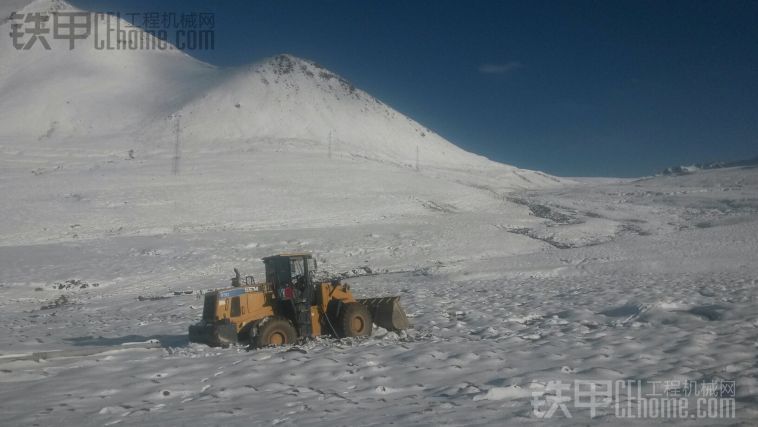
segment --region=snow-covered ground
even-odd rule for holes
[[[758,168],[730,168],[648,179],[562,179],[493,162],[462,150],[315,63],[284,54],[238,70],[218,69],[178,52],[95,51],[91,49],[20,52],[0,46],[0,320],[6,332],[0,336],[0,407],[3,425],[400,425],[636,424],[650,421],[614,417],[613,403],[632,401],[627,393],[602,402],[596,413],[570,405],[572,419],[559,412],[547,421],[533,412],[532,400],[556,397],[549,382],[628,380],[664,384],[736,379],[736,418],[672,420],[703,425],[753,425],[758,417],[758,316],[756,309],[758,270]],[[293,250],[314,252],[321,268],[348,281],[359,296],[400,295],[414,327],[402,334],[379,332],[365,340],[320,339],[303,347],[249,351],[243,347],[218,349],[187,343],[187,328],[202,312],[201,290],[226,286],[234,267],[261,278],[263,256]],[[180,160],[174,168],[175,115],[181,115]],[[35,0],[27,11],[71,7],[52,0]]]
[[[0,394],[5,422],[11,425],[110,424],[192,425],[303,424],[325,425],[542,423],[532,412],[531,392],[543,392],[548,381],[640,379],[665,381],[737,379],[737,419],[700,419],[701,425],[751,423],[758,414],[758,369],[755,358],[758,336],[756,251],[758,247],[758,169],[729,169],[627,182],[582,183],[541,190],[496,190],[478,183],[476,174],[424,172],[364,159],[258,150],[247,153],[207,153],[187,156],[184,174],[170,175],[167,158],[65,157],[5,153],[2,158],[2,245],[0,249],[0,316],[7,332],[0,337],[2,357],[23,356],[0,362]],[[186,328],[200,317],[201,301],[195,291],[227,285],[233,267],[261,276],[260,257],[285,250],[313,250],[321,267],[333,273],[364,274],[367,266],[375,275],[346,279],[361,296],[399,294],[415,326],[405,334],[383,333],[366,340],[320,340],[302,349],[215,349],[187,343]],[[571,408],[573,419],[557,413],[551,421],[566,424],[629,422],[602,408],[592,421],[587,410]],[[63,350],[74,356],[34,360],[29,353]],[[157,340],[152,349],[126,348],[121,344]],[[86,356],[88,348],[106,352]],[[77,279],[89,286],[66,284]]]

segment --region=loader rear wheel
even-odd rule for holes
[[[346,303],[342,309],[338,323],[341,337],[347,337],[370,336],[372,331],[373,323],[371,315],[367,307],[359,303]]]
[[[297,340],[297,334],[295,329],[289,321],[282,317],[273,317],[266,321],[259,329],[254,341],[256,347],[276,346],[292,344]]]

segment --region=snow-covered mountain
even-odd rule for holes
[[[748,159],[732,161],[720,161],[705,163],[700,163],[689,165],[680,165],[666,168],[659,174],[664,175],[683,175],[700,171],[705,170],[738,167],[754,167],[758,166],[758,156]]]
[[[227,71],[227,76],[215,87],[183,106],[180,113],[185,120],[185,132],[188,137],[206,141],[242,140],[250,138],[315,142],[323,149],[323,144],[332,141],[333,149],[348,151],[355,155],[412,165],[415,161],[417,146],[426,165],[457,167],[469,167],[482,166],[487,163],[483,158],[465,152],[425,127],[403,115],[355,86],[345,79],[315,63],[284,54],[273,57],[248,67]]]
[[[0,225],[3,243],[88,239],[117,235],[152,235],[192,229],[257,230],[268,228],[312,227],[317,224],[387,223],[393,219],[457,212],[491,212],[520,221],[529,211],[504,200],[507,191],[561,186],[565,180],[495,162],[461,149],[314,62],[282,54],[245,67],[217,68],[176,50],[96,50],[91,40],[78,40],[70,51],[67,40],[47,39],[53,49],[16,50],[9,42],[0,45],[0,180],[14,184],[3,188],[2,198],[19,202],[0,206],[0,214],[8,219]],[[20,12],[77,10],[59,0],[34,0]],[[180,147],[174,168],[177,116],[180,123]],[[3,23],[0,32],[10,33],[10,22]]]
[[[332,151],[355,157],[414,167],[418,161],[423,167],[487,171],[494,177],[506,173],[516,186],[537,187],[556,184],[557,180],[542,174],[512,168],[464,151],[430,130],[356,87],[345,79],[313,62],[285,54],[266,59],[250,66],[221,69],[197,60],[175,49],[159,50],[97,50],[90,39],[78,40],[74,49],[69,50],[68,41],[49,38],[52,50],[34,46],[28,50],[17,50],[8,42],[0,45],[0,128],[0,139],[27,141],[76,141],[96,139],[100,145],[123,144],[124,140],[139,142],[147,151],[173,139],[174,124],[169,118],[179,113],[185,149],[208,150],[266,148],[306,151]],[[60,0],[35,0],[20,12],[66,10],[77,10],[72,6]],[[2,23],[2,32],[9,33],[11,23]],[[98,20],[100,34],[105,32],[104,21]],[[153,37],[143,32],[145,40]]]

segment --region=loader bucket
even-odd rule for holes
[[[391,297],[369,298],[356,300],[360,303],[367,306],[375,324],[390,331],[395,331],[407,329],[410,325],[405,312],[399,302],[399,296],[393,296]]]

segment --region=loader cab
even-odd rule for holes
[[[316,302],[312,276],[317,265],[309,253],[289,253],[263,258],[265,266],[267,282],[271,284],[275,295],[278,301],[278,307],[279,313],[284,313],[285,317],[292,320],[300,337],[309,337],[313,335],[313,306]]]
[[[267,257],[263,259],[265,266],[266,282],[272,284],[274,289],[287,286],[305,286],[309,288],[313,286],[312,279],[318,265],[309,253],[286,253]]]

